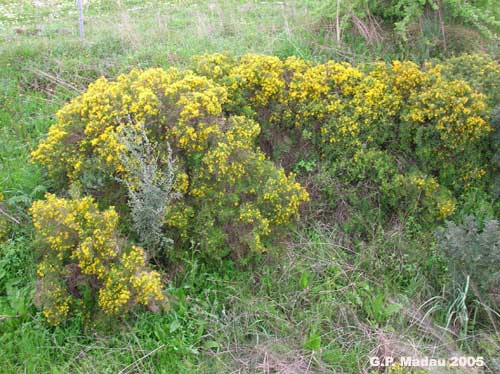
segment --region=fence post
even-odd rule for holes
[[[79,31],[80,37],[83,41],[84,37],[84,33],[83,14],[83,8],[82,1],[84,0],[77,0],[78,9],[79,19]]]

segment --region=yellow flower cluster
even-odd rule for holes
[[[189,177],[187,173],[183,172],[176,174],[176,180],[174,188],[179,192],[183,194],[184,194],[188,191],[189,185]]]
[[[474,92],[467,83],[460,81],[452,81],[445,84],[436,85],[414,97],[415,103],[410,107],[408,112],[409,120],[421,124],[425,124],[430,123],[434,125],[441,141],[442,146],[455,150],[464,150],[470,143],[474,143],[493,130],[485,119],[485,113],[487,108],[484,95]]]
[[[70,305],[71,299],[66,290],[65,290],[58,284],[52,284],[50,287],[50,294],[42,296],[46,298],[45,302],[52,306],[49,308],[45,308],[42,313],[49,323],[55,326],[59,325],[67,316],[70,310]]]
[[[488,100],[494,105],[500,101],[500,63],[488,54],[477,54],[466,54],[446,60],[442,65],[441,71],[443,75],[452,79],[459,79],[465,81],[476,90],[484,94],[488,94]]]
[[[248,95],[248,99],[251,104],[261,107],[268,105],[271,100],[280,101],[283,90],[285,87],[285,82],[282,76],[283,68],[283,63],[278,57],[272,56],[265,56],[254,54],[247,54],[240,59],[238,64],[233,67],[229,73],[232,79],[230,87],[232,91],[243,91]]]
[[[219,53],[213,54],[205,54],[194,56],[193,60],[196,72],[200,75],[205,76],[210,76],[213,80],[217,82],[222,79],[228,76],[229,70],[234,64],[234,60],[229,54]]]
[[[409,204],[413,204],[420,213],[428,216],[434,219],[445,219],[455,212],[456,204],[455,200],[449,191],[439,185],[435,178],[428,176],[419,172],[415,172],[404,175],[396,175],[394,187],[396,190],[403,191],[407,198]]]
[[[442,219],[444,219],[451,215],[455,210],[456,209],[456,205],[454,201],[449,199],[439,203],[438,202],[439,216]]]
[[[268,235],[271,232],[270,227],[270,223],[269,219],[262,216],[260,210],[253,208],[250,204],[246,204],[240,207],[239,221],[244,225],[249,224],[255,228],[247,234],[248,243],[252,250],[256,252],[261,252],[265,251],[265,247],[262,243],[262,236]]]
[[[165,222],[169,227],[177,230],[179,234],[184,240],[188,239],[188,230],[190,222],[194,215],[194,209],[186,204],[183,200],[175,203],[175,205],[168,207],[165,218]],[[191,195],[196,198],[198,198],[199,194],[198,190],[191,190]],[[193,191],[197,192],[193,195]]]
[[[164,297],[161,291],[161,281],[159,273],[155,272],[144,272],[144,271],[136,275],[131,278],[131,283],[132,287],[136,292],[137,296],[136,297],[137,302],[144,305],[147,305],[153,301],[162,301]]]
[[[164,299],[161,290],[160,275],[156,272],[146,270],[145,253],[141,248],[134,246],[129,247],[115,234],[119,216],[112,207],[103,212],[99,211],[96,203],[90,197],[74,200],[59,198],[52,194],[47,194],[45,200],[34,202],[31,211],[35,228],[47,246],[37,270],[37,274],[46,286],[42,289],[41,304],[44,314],[51,324],[59,324],[69,312],[70,307],[76,307],[79,294],[75,288],[84,285],[98,290],[98,305],[105,314],[114,314],[123,312],[138,303],[146,305],[150,302],[159,302]]]
[[[99,289],[98,298],[98,305],[106,314],[115,315],[125,310],[127,304],[131,298],[131,293],[128,286],[120,278],[120,274],[115,271],[112,271],[104,282],[103,286]]]
[[[125,147],[118,140],[116,136],[122,126],[138,126],[142,124],[161,123],[165,131],[165,140],[176,140],[181,147],[193,151],[203,150],[214,128],[213,124],[199,123],[201,129],[194,127],[193,120],[200,116],[218,116],[227,97],[226,89],[215,85],[206,78],[187,72],[180,72],[173,68],[167,71],[160,69],[151,69],[144,71],[134,70],[129,74],[119,76],[115,82],[102,78],[91,84],[84,94],[74,99],[58,112],[56,124],[50,127],[48,136],[32,153],[33,159],[45,165],[51,175],[77,180],[85,169],[93,166],[85,156],[92,154],[92,161],[113,171],[124,172],[125,168],[121,165],[119,156]],[[175,116],[176,124],[171,124],[169,116]],[[170,105],[168,112],[159,110]]]

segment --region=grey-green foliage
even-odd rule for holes
[[[128,126],[122,129],[118,136],[119,140],[125,147],[125,151],[120,156],[120,160],[127,170],[128,176],[120,181],[126,185],[128,190],[128,204],[131,210],[131,214],[134,230],[139,236],[141,243],[151,257],[157,255],[160,250],[169,246],[171,242],[170,238],[165,237],[162,228],[166,210],[171,201],[179,197],[177,193],[172,190],[176,179],[175,174],[177,169],[170,146],[166,143],[167,157],[160,159],[155,144],[151,143],[143,126],[136,127]]]
[[[500,223],[496,220],[486,220],[481,230],[475,219],[471,215],[464,218],[463,223],[457,224],[453,222],[448,222],[446,227],[439,230],[437,234],[439,245],[444,252],[449,262],[449,270],[456,281],[462,284],[465,282],[468,276],[482,296],[486,297],[495,304],[500,305],[500,294],[497,293],[500,288]]]

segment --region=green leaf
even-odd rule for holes
[[[304,347],[312,351],[319,350],[321,347],[321,336],[315,333],[314,333],[310,335],[306,341]]]
[[[220,347],[220,345],[217,341],[213,340],[208,340],[203,344],[205,349],[219,349]]]
[[[389,304],[385,309],[385,313],[386,317],[389,317],[398,312],[402,309],[403,306],[401,304],[395,303],[393,304]]]
[[[170,332],[172,333],[179,329],[181,327],[181,323],[177,320],[175,320],[170,323],[169,328]]]
[[[311,276],[309,273],[305,272],[304,271],[301,275],[300,280],[300,285],[303,290],[305,290],[309,285],[311,280]]]

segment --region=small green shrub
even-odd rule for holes
[[[461,285],[465,284],[468,277],[479,293],[479,297],[485,298],[494,306],[500,305],[500,298],[498,294],[500,287],[500,272],[497,265],[500,261],[500,226],[497,220],[486,220],[482,228],[478,226],[474,217],[468,216],[464,218],[462,223],[447,222],[446,227],[440,229],[437,234],[438,242],[448,261],[448,268],[455,282]]]
[[[427,55],[431,49],[446,50],[446,40],[425,39],[427,28],[432,27],[436,29],[432,34],[439,39],[446,38],[446,32],[453,23],[471,26],[489,39],[494,39],[500,29],[500,24],[495,14],[495,6],[493,1],[489,0],[478,2],[462,2],[455,0],[423,0],[419,1],[409,0],[390,0],[382,2],[361,0],[355,0],[347,2],[330,0],[320,2],[320,6],[316,8],[314,12],[321,20],[335,24],[335,30],[339,42],[343,40],[345,35],[360,33],[369,44],[382,43],[383,38],[390,30],[396,42],[405,42],[406,47],[403,51],[408,53],[408,40],[416,34],[425,40]],[[433,23],[425,27],[421,26],[427,22]]]
[[[162,231],[163,222],[168,207],[173,200],[182,196],[174,191],[176,167],[170,147],[166,146],[167,151],[161,162],[164,166],[160,169],[160,155],[156,150],[156,146],[150,142],[144,128],[125,127],[119,135],[119,142],[125,146],[125,151],[120,154],[120,162],[126,169],[129,178],[123,180],[128,190],[128,199],[134,231],[138,234],[142,245],[146,248],[150,256],[156,257],[161,250],[171,246],[171,239],[167,238]]]

